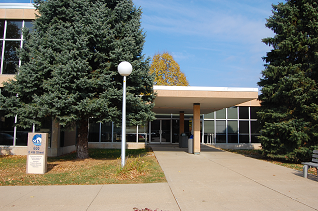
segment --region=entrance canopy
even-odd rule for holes
[[[158,114],[168,114],[172,113],[177,114],[181,111],[184,111],[184,113],[193,114],[193,103],[200,103],[200,110],[201,114],[205,114],[225,108],[233,106],[249,101],[254,100],[258,98],[258,88],[238,88],[216,87],[204,87],[182,86],[154,86],[154,90],[157,94],[155,101],[155,105],[153,111]]]

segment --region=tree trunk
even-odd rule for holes
[[[78,128],[77,143],[77,158],[82,159],[84,159],[89,158],[88,147],[88,118],[84,117],[83,118],[80,122],[79,129]]]

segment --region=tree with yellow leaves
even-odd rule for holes
[[[154,55],[150,69],[150,74],[155,73],[155,76],[154,85],[179,86],[188,86],[189,84],[184,73],[180,71],[180,67],[177,62],[173,59],[173,56],[166,52],[165,52],[161,54],[159,53]]]

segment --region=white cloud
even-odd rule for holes
[[[146,10],[152,10],[142,17],[142,25],[146,30],[154,30],[170,34],[179,34],[187,36],[198,36],[216,40],[241,41],[251,43],[259,43],[262,38],[273,35],[269,29],[265,27],[265,18],[256,18],[252,16],[256,12],[263,13],[265,12],[250,6],[237,3],[235,5],[245,9],[246,12],[235,13],[227,6],[223,8],[204,7],[198,4],[191,4],[193,5],[179,3],[178,1],[169,1],[169,3],[162,1],[151,1],[137,0],[136,2],[141,5]]]

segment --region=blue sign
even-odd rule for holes
[[[41,134],[37,134],[35,135],[34,135],[32,140],[33,144],[37,146],[41,146],[42,142],[42,135]]]

